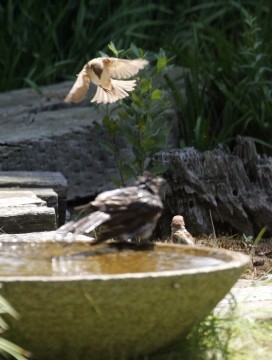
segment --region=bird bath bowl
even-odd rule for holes
[[[239,253],[211,248],[191,247],[182,245],[156,243],[153,249],[137,251],[131,250],[115,250],[105,244],[91,248],[84,240],[71,244],[57,243],[45,238],[39,239],[40,235],[36,232],[36,241],[29,241],[21,234],[16,238],[12,235],[0,236],[0,272],[1,294],[10,302],[20,315],[19,320],[4,317],[11,327],[3,336],[33,353],[32,358],[37,360],[74,359],[119,359],[152,353],[180,339],[190,330],[193,325],[203,319],[227,293],[239,277],[248,263],[248,257]]]

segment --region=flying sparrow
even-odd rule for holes
[[[173,217],[171,224],[171,238],[172,242],[182,244],[190,245],[194,245],[195,241],[192,235],[186,230],[185,225],[184,219],[181,215],[177,215]]]
[[[128,92],[132,91],[136,85],[136,80],[118,80],[121,79],[127,79],[135,75],[148,64],[148,61],[144,59],[136,59],[132,60],[107,57],[100,57],[92,60],[85,64],[81,72],[77,75],[77,79],[72,88],[64,100],[66,103],[75,102],[80,102],[85,96],[89,88],[90,82],[94,83],[97,87],[96,93],[91,102],[104,103],[112,103],[128,96]]]
[[[80,207],[80,209],[90,213],[77,221],[71,221],[59,228],[58,233],[65,235],[69,233],[88,235],[95,229],[99,227],[98,237],[95,241],[91,241],[91,244],[96,244],[112,238],[119,240],[148,240],[152,234],[163,209],[163,205],[159,195],[159,191],[165,180],[159,177],[153,178],[147,174],[139,178],[135,186],[126,187],[104,192],[98,195],[94,201]]]

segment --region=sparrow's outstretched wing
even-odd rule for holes
[[[75,103],[79,102],[84,99],[85,96],[89,88],[90,82],[89,76],[88,75],[84,67],[80,73],[78,74],[77,79],[74,84],[72,88],[68,94],[65,98],[64,101],[68,103],[73,102]]]
[[[130,77],[135,75],[148,64],[148,61],[144,59],[136,59],[130,60],[126,59],[110,58],[104,58],[103,61],[104,62],[104,66],[107,66],[109,70],[110,74],[111,77],[117,79],[125,79],[130,78]]]

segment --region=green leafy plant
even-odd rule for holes
[[[163,1],[159,1],[155,4],[148,2],[144,3],[140,0],[135,0],[130,3],[123,1],[116,1],[113,6],[112,1],[108,0],[69,0],[64,3],[60,2],[44,2],[42,6],[39,2],[33,2],[33,0],[23,0],[19,3],[13,0],[8,0],[0,3],[0,46],[1,50],[0,63],[1,76],[0,81],[0,91],[29,86],[40,91],[39,86],[49,84],[63,80],[71,75],[71,79],[86,62],[93,58],[97,49],[104,49],[109,41],[109,37],[120,46],[128,46],[133,41],[138,40],[142,43],[157,41],[157,34],[150,30],[155,28],[159,30],[166,25],[165,16],[169,15],[170,11],[165,5]]]
[[[27,360],[27,357],[31,356],[30,355],[30,353],[20,347],[5,339],[1,337],[0,338],[0,356],[1,354],[6,357],[7,353],[8,354],[12,356],[16,359],[19,360]],[[5,298],[0,295],[0,314],[8,314],[17,319],[19,316],[18,314],[13,307],[9,304]],[[0,331],[1,333],[8,329],[8,325],[7,324],[1,316],[0,317]]]
[[[119,171],[120,179],[115,179],[115,183],[119,185],[125,185],[128,180],[136,177],[144,172],[148,168],[149,172],[156,173],[162,172],[163,168],[154,164],[150,166],[150,161],[154,154],[159,151],[166,148],[166,140],[172,126],[167,114],[169,105],[166,92],[162,84],[162,74],[167,70],[168,60],[163,50],[156,54],[147,53],[133,45],[126,51],[121,50],[117,51],[113,43],[109,43],[109,50],[117,57],[121,54],[124,57],[146,57],[150,63],[149,69],[141,71],[137,79],[137,87],[129,97],[119,102],[118,106],[111,107],[107,105],[105,109],[106,114],[101,125],[97,124],[105,135],[105,139],[101,144],[114,158]]]
[[[182,94],[178,85],[178,79],[172,79],[168,84],[173,94],[173,98],[180,115],[181,146],[194,146],[201,150],[211,149],[219,143],[232,144],[235,135],[252,136],[258,143],[260,148],[268,153],[272,152],[271,140],[272,132],[271,115],[272,111],[271,98],[271,66],[272,44],[271,40],[272,18],[272,9],[269,0],[213,0],[198,2],[194,0],[144,2],[140,0],[129,2],[116,0],[113,7],[111,0],[69,0],[65,2],[44,2],[43,6],[31,0],[23,0],[19,2],[9,0],[0,2],[0,46],[1,50],[0,63],[0,91],[29,86],[41,94],[40,86],[69,79],[74,79],[74,75],[81,69],[84,63],[93,58],[98,49],[106,50],[109,39],[113,41],[118,49],[129,47],[132,42],[157,53],[161,47],[171,56],[175,56],[175,63],[184,69],[182,77],[186,98]]]
[[[243,26],[234,39],[233,33],[228,34],[225,28],[216,28],[210,23],[203,20],[199,22],[193,22],[191,26],[192,37],[193,41],[183,57],[184,70],[181,76],[184,86],[184,93],[178,90],[177,82],[166,78],[173,95],[173,98],[180,115],[180,126],[182,134],[181,146],[194,146],[201,150],[211,149],[219,143],[232,143],[236,135],[251,136],[255,141],[268,149],[272,149],[271,141],[272,129],[272,124],[270,120],[272,115],[271,60],[271,45],[264,42],[262,30],[256,17],[252,17],[246,9],[232,1],[234,9],[242,14]]]
[[[258,246],[260,243],[262,239],[265,232],[266,232],[267,228],[265,225],[259,232],[255,240],[253,236],[248,236],[244,234],[243,233],[243,237],[246,243],[251,245],[251,255],[254,256],[255,256],[255,251]]]

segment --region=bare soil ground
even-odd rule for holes
[[[260,244],[255,246],[253,242],[248,242],[243,238],[239,237],[221,236],[215,239],[211,236],[207,237],[196,238],[196,244],[210,247],[223,248],[235,251],[239,251],[251,257],[251,262],[247,270],[243,274],[241,278],[252,280],[260,279],[270,274],[272,277],[272,239],[267,239],[263,240]]]

